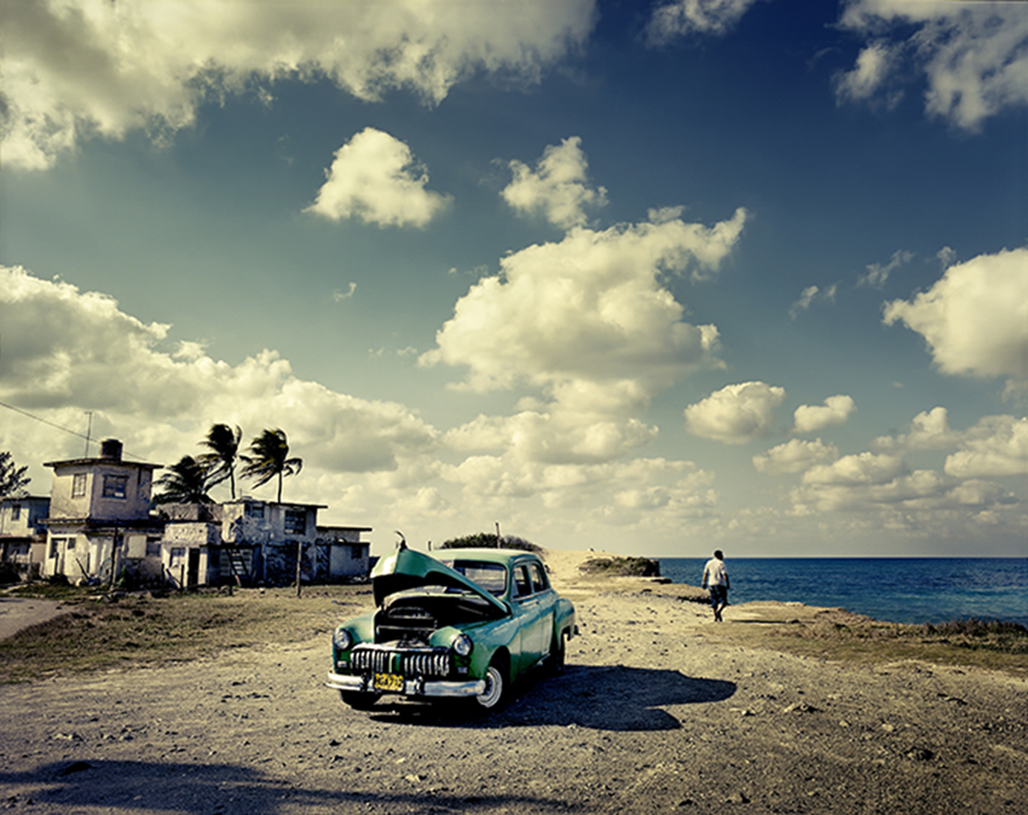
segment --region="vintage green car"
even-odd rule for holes
[[[433,556],[408,548],[402,541],[396,552],[378,562],[371,574],[377,610],[342,623],[333,633],[332,666],[326,685],[341,692],[342,700],[356,709],[368,709],[385,693],[425,700],[461,697],[474,698],[482,708],[492,708],[499,704],[515,680],[539,665],[558,672],[563,669],[566,641],[576,633],[574,605],[553,590],[539,555],[521,550],[474,548],[440,550]]]

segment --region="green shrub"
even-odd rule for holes
[[[601,558],[591,559],[580,565],[579,570],[588,575],[621,576],[650,577],[660,577],[660,569],[659,562],[644,557],[616,557],[612,558]]]
[[[539,553],[542,548],[517,536],[498,536],[494,533],[478,533],[445,541],[439,548],[443,549],[466,548],[504,548]]]

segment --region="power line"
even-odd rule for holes
[[[90,436],[73,430],[14,406],[4,402],[0,401],[0,407],[6,408],[27,417],[72,435],[86,440],[86,455],[88,458],[88,445],[90,442]],[[122,450],[123,455],[143,461],[144,457]]]
[[[55,428],[84,439],[89,440],[88,436],[57,424],[53,422],[1,401],[0,406],[6,408]]]

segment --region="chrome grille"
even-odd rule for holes
[[[415,649],[409,650],[379,647],[370,647],[366,645],[355,647],[351,655],[351,669],[356,673],[397,673],[410,679],[417,676],[428,677],[446,677],[452,672],[452,660],[450,652],[445,649]]]

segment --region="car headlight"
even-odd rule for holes
[[[354,645],[354,639],[352,635],[346,628],[341,627],[336,629],[333,635],[333,644],[336,649],[341,650],[348,650]]]
[[[471,652],[473,648],[473,643],[470,637],[465,634],[459,634],[453,641],[451,645],[454,652],[458,655],[464,657],[468,656]]]

